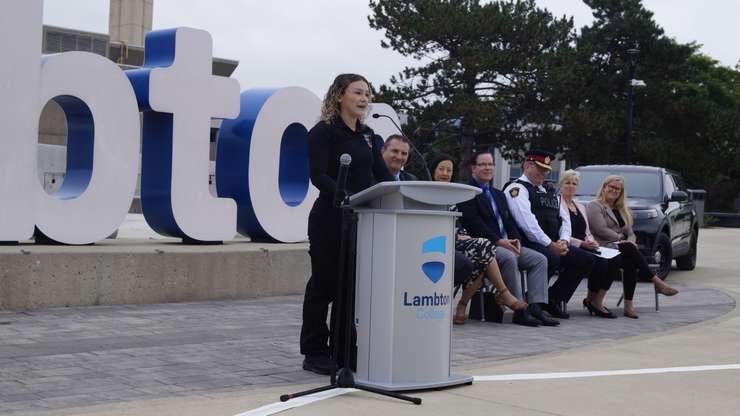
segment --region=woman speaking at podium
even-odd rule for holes
[[[379,182],[394,180],[382,158],[380,150],[374,140],[374,132],[363,123],[369,107],[371,92],[368,81],[360,74],[340,74],[335,79],[327,92],[322,105],[320,121],[308,133],[308,148],[310,181],[321,191],[309,215],[308,228],[312,274],[307,283],[303,307],[303,321],[300,338],[300,351],[304,356],[303,369],[321,374],[329,374],[336,365],[330,356],[328,341],[330,333],[326,323],[329,304],[335,300],[339,278],[338,263],[341,227],[341,210],[334,206],[334,202],[341,155],[346,153],[352,157],[345,188],[349,194],[357,193]]]

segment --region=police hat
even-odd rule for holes
[[[525,155],[525,160],[535,162],[539,166],[543,168],[548,170],[552,170],[552,161],[555,160],[555,155],[549,151],[538,149],[534,149],[526,152]]]

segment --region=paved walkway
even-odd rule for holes
[[[0,312],[0,413],[37,413],[47,409],[59,414],[76,413],[75,408],[105,404],[126,404],[143,400],[179,397],[211,397],[222,393],[258,391],[272,385],[287,392],[294,390],[296,385],[323,383],[326,379],[301,370],[297,337],[300,326],[300,296],[233,301],[110,307],[64,308],[20,313]],[[617,343],[619,339],[641,334],[647,336],[721,316],[735,309],[734,298],[721,290],[703,287],[693,283],[677,285],[683,291],[678,297],[661,299],[661,312],[653,311],[652,286],[640,283],[636,297],[640,320],[590,318],[578,306],[586,285],[580,288],[569,308],[574,317],[557,328],[526,328],[513,325],[473,322],[453,330],[453,365],[470,369],[513,358],[567,350],[578,346]],[[607,299],[610,306],[618,299],[621,285],[615,284]],[[691,273],[675,272],[678,281],[686,281],[685,275],[701,275],[701,268]]]

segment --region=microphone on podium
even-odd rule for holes
[[[410,138],[408,139],[410,147],[417,155],[423,164],[424,170],[426,174],[429,181],[433,181],[427,164],[425,159],[412,142]],[[391,122],[395,127],[402,135],[404,134],[402,130],[398,124],[394,121],[392,117],[384,114],[373,113],[371,116],[372,118],[377,119],[381,117],[386,118],[391,121]]]
[[[347,153],[343,153],[340,157],[340,162],[337,182],[334,200],[334,206],[339,208],[345,203],[348,197],[346,186],[349,168],[352,160],[352,156]]]

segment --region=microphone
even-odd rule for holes
[[[433,181],[427,164],[425,159],[412,142],[410,138],[409,139],[410,147],[417,155],[420,159],[423,165],[426,174],[429,181]],[[391,122],[401,134],[404,134],[402,130],[398,124],[394,121],[392,117],[384,114],[372,113],[371,117],[375,119],[382,117],[386,118],[391,121]]]
[[[334,200],[334,207],[340,208],[347,201],[348,197],[346,186],[350,164],[351,164],[352,158],[348,153],[343,153],[340,157],[340,162]]]

